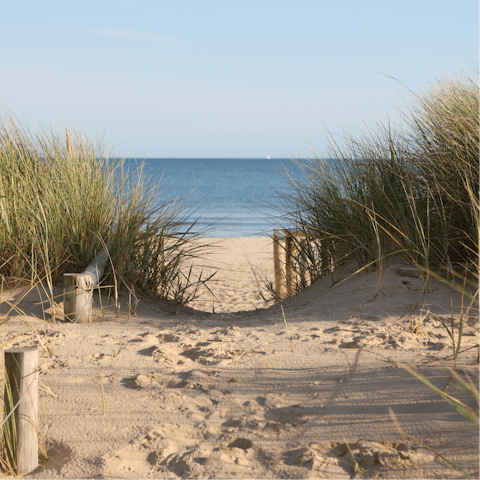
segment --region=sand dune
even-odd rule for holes
[[[435,280],[429,293],[420,296],[421,279],[398,275],[402,262],[392,261],[379,280],[379,272],[359,275],[344,281],[353,266],[347,266],[283,303],[286,325],[279,304],[264,308],[245,256],[273,280],[272,246],[269,239],[216,239],[221,249],[207,261],[222,268],[214,285],[215,303],[205,294],[192,305],[200,310],[183,309],[179,312],[148,301],[141,302],[136,317],[128,318],[125,308],[118,319],[112,312],[92,324],[76,325],[70,334],[71,324],[39,320],[31,314],[39,312],[38,293],[31,293],[18,305],[26,315],[13,312],[0,330],[1,344],[32,325],[36,328],[12,340],[8,347],[38,344],[54,347],[67,337],[53,362],[40,375],[40,433],[50,455],[28,478],[456,478],[460,475],[420,444],[402,437],[394,423],[390,408],[401,428],[449,458],[474,477],[478,479],[478,431],[436,393],[401,368],[412,365],[436,386],[477,409],[477,403],[450,379],[451,345],[448,335],[431,313],[449,320],[450,302],[458,319],[462,296]],[[458,361],[461,375],[468,371],[478,383],[478,310],[471,308],[465,314],[462,348]],[[3,300],[15,300],[18,290],[3,294]],[[47,349],[39,348],[42,365],[48,361]],[[102,383],[106,410],[103,414]]]
[[[201,270],[204,276],[217,272],[210,283],[212,292],[204,291],[190,306],[196,309],[218,313],[232,312],[244,310],[253,310],[267,306],[272,305],[272,302],[266,303],[259,293],[259,285],[255,280],[252,269],[253,267],[258,274],[258,279],[267,277],[273,282],[273,251],[272,240],[268,238],[219,238],[210,240],[212,254],[207,256],[203,259],[195,262],[197,266],[195,270],[197,276]]]

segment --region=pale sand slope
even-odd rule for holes
[[[268,275],[273,281],[273,247],[272,240],[268,238],[216,238],[207,240],[212,253],[201,260],[196,261],[197,268],[194,270],[197,276],[201,271],[204,278],[216,272],[210,283],[211,292],[204,290],[198,298],[189,305],[193,308],[205,311],[218,313],[233,312],[243,310],[253,310],[271,305],[266,303],[260,296],[255,278],[252,272],[252,266],[255,266],[259,279]]]
[[[326,277],[284,305],[291,341],[278,305],[264,310],[213,315],[184,309],[177,317],[172,308],[141,302],[137,317],[127,320],[125,310],[119,320],[109,313],[102,323],[76,325],[63,344],[56,358],[40,375],[40,431],[51,457],[27,478],[373,478],[457,478],[462,476],[415,442],[403,441],[388,412],[391,407],[401,428],[453,460],[473,477],[478,478],[478,431],[437,394],[398,365],[413,365],[438,387],[477,409],[477,404],[452,381],[444,367],[452,365],[449,339],[427,309],[447,319],[452,299],[455,314],[459,313],[461,296],[434,280],[431,292],[419,297],[420,280],[397,275],[398,264],[392,263],[383,274],[380,289],[373,301],[379,274],[364,274],[333,285],[342,275]],[[37,294],[30,294],[18,305],[29,317],[14,312],[0,330],[0,344],[34,324],[39,337],[30,331],[12,341],[9,345],[39,345],[39,338],[46,347],[60,344],[72,325],[36,320],[31,314],[41,315]],[[459,361],[461,373],[469,369],[478,383],[477,348],[466,349],[478,345],[478,311],[470,310],[466,318]],[[232,253],[236,274],[245,289],[252,285],[239,251]],[[223,285],[219,296],[242,298],[241,288]],[[6,300],[18,298],[19,292],[3,292],[2,313],[7,309]],[[48,361],[43,349],[39,348],[42,365]],[[106,411],[102,413],[102,377]],[[265,240],[259,240],[258,251],[265,246]]]

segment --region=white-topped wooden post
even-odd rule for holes
[[[4,394],[4,407],[5,417],[9,414],[20,399],[24,397],[17,408],[4,425],[3,436],[6,445],[8,458],[15,468],[18,475],[28,474],[38,466],[38,360],[37,346],[5,350],[5,364],[6,382]]]
[[[78,318],[78,323],[91,323],[93,320],[93,288],[98,284],[103,273],[108,259],[108,254],[102,251],[94,260],[81,274],[75,273],[70,273],[64,274],[64,315],[67,320],[74,321]]]

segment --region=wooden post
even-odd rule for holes
[[[64,274],[64,317],[70,321],[75,321],[79,316],[78,323],[92,323],[93,319],[93,293],[92,288],[99,283],[100,279],[103,274],[108,258],[108,254],[102,251],[93,261],[81,274],[71,273]]]
[[[294,247],[293,243],[294,241],[287,231],[287,234],[285,240],[285,271],[287,292],[287,296],[293,296],[294,271],[294,264],[293,266],[294,258]]]
[[[38,375],[37,371],[38,363],[37,347],[26,347],[5,351],[5,362],[6,382],[4,396],[4,407],[5,417],[9,414],[28,389],[27,393],[17,408],[4,425],[3,437],[7,448],[7,454],[18,475],[28,474],[38,466]]]
[[[306,239],[305,239],[300,242],[300,249],[301,255],[299,255],[298,262],[299,268],[300,284],[301,288],[305,288],[306,286],[306,276],[305,259],[305,255],[303,255],[305,249],[309,249],[307,244]]]
[[[301,242],[298,239],[306,236],[303,232],[286,229],[278,230],[274,228],[274,265],[275,277],[276,303],[287,297],[294,294],[299,284],[306,285],[306,269],[304,264],[305,258],[297,246],[301,243],[305,243],[306,239]],[[280,259],[280,250],[283,249],[284,257],[284,263]],[[296,268],[298,265],[298,273]]]
[[[64,316],[70,321],[75,321],[78,317],[78,323],[91,323],[93,320],[92,295],[93,297],[91,275],[89,274],[82,274],[68,273],[64,275]]]

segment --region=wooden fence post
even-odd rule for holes
[[[73,273],[64,274],[64,316],[70,321],[74,321],[78,318],[78,323],[91,323],[93,320],[93,287],[98,284],[103,273],[108,259],[108,254],[103,252],[95,258],[81,274]]]
[[[4,425],[3,436],[7,450],[7,454],[18,475],[28,474],[38,466],[38,359],[37,346],[5,350],[5,364],[6,382],[4,396],[4,407],[5,417],[9,414],[28,389],[27,393],[17,408]]]
[[[294,253],[295,248],[293,239],[290,235],[290,232],[287,231],[285,241],[285,271],[287,292],[287,296],[292,296],[294,291],[293,285],[294,283]]]
[[[64,316],[71,321],[75,321],[78,317],[78,323],[91,323],[93,320],[92,297],[93,296],[91,274],[82,274],[68,273],[63,275],[64,283]]]
[[[298,260],[299,270],[300,284],[300,288],[305,288],[307,284],[306,283],[306,272],[307,274],[304,250],[309,248],[307,244],[306,239],[305,239],[300,242],[299,241],[300,249],[300,250],[302,254],[300,259],[300,254]]]
[[[305,241],[301,242],[298,239],[305,236],[302,232],[286,229],[274,230],[273,238],[274,242],[274,259],[275,287],[276,295],[275,302],[278,303],[285,298],[294,294],[300,285],[305,285],[306,281],[306,276],[305,257],[299,258],[303,251],[298,246]],[[284,262],[280,260],[280,250],[283,250]]]

